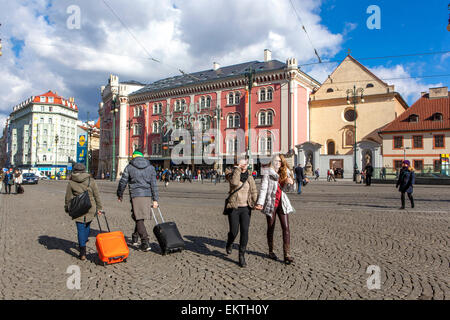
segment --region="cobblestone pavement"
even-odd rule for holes
[[[415,186],[416,209],[399,211],[399,194],[392,185],[374,185],[368,187],[347,181],[332,182],[314,181],[306,186],[302,195],[289,194],[297,212],[290,217],[292,254],[296,262],[289,266],[267,258],[266,231],[266,218],[258,211],[252,213],[247,259],[248,267],[242,270],[237,264],[237,242],[231,255],[227,256],[224,251],[228,222],[221,213],[227,187],[224,183],[216,185],[209,183],[171,183],[167,189],[160,185],[160,204],[167,220],[176,222],[186,241],[186,251],[162,257],[152,231],[154,223],[148,220],[147,227],[152,239],[152,252],[143,253],[130,246],[129,262],[102,267],[98,264],[94,237],[99,231],[94,219],[88,250],[88,260],[83,262],[77,259],[78,251],[75,225],[62,209],[67,181],[44,181],[35,186],[25,186],[25,195],[0,195],[0,299],[339,299],[449,299],[449,246],[450,188],[446,186]],[[98,181],[102,199],[112,230],[122,230],[129,241],[134,226],[130,216],[130,206],[127,196],[121,204],[116,201],[115,192],[117,184],[106,181]],[[81,290],[67,289],[67,268],[72,265],[80,266],[81,273]],[[369,290],[367,284],[369,265],[380,266],[381,289]],[[275,235],[276,254],[282,258],[281,228],[278,220]]]

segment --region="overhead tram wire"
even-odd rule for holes
[[[133,38],[141,47],[147,54],[149,57],[149,59],[153,61],[176,69],[184,75],[185,75],[194,79],[198,81],[200,81],[201,80],[185,72],[179,68],[170,65],[166,63],[164,63],[160,60],[153,57],[145,47],[137,38],[124,22],[120,17],[114,10],[106,1],[107,0],[102,0],[104,4],[108,7],[113,14],[126,29],[130,34]]]
[[[301,18],[296,9],[292,1],[293,0],[289,0],[292,7],[301,25],[303,30],[307,36],[308,39],[314,51],[314,52],[317,57],[319,61],[318,63],[322,63],[322,61],[316,49],[313,44],[311,39],[303,23]]]

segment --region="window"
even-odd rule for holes
[[[45,107],[43,106],[41,106],[41,112],[44,112],[45,111]]]
[[[273,99],[273,90],[272,88],[268,88],[267,93],[267,100],[270,101]]]
[[[355,143],[354,138],[354,128],[352,128],[347,130],[346,129],[345,136],[345,145],[347,146],[351,146]]]
[[[444,135],[435,135],[433,136],[434,140],[434,148],[445,148]]]
[[[331,88],[328,88],[326,92],[329,93],[333,92],[335,91]]]
[[[48,133],[47,129],[44,129],[44,135],[47,136],[48,134]]]
[[[234,95],[233,93],[229,93],[228,98],[228,105],[230,105],[234,104]]]
[[[234,126],[235,128],[239,128],[240,126],[240,115],[236,114],[234,116]]]
[[[48,102],[50,103],[54,103],[54,97],[48,97]]]
[[[328,155],[334,155],[335,153],[335,143],[334,141],[330,141],[327,143],[327,147]]]
[[[409,116],[408,121],[411,122],[418,122],[419,120],[419,119],[418,115],[413,114]]]
[[[396,170],[400,170],[402,167],[403,160],[394,160],[394,169]]]
[[[268,111],[267,114],[267,125],[272,125],[273,123],[273,113],[272,111]]]
[[[40,119],[40,123],[44,123],[44,118],[42,116]]]
[[[434,172],[441,172],[441,161],[439,158],[438,160],[434,160],[433,163],[433,168]]]
[[[354,109],[353,108],[351,109],[347,109],[344,114],[344,117],[346,121],[351,122],[355,121],[357,117],[357,115]]]
[[[265,112],[261,112],[259,118],[259,125],[266,125],[266,114]]]
[[[260,90],[259,101],[265,101],[266,99],[266,91],[264,88]]]
[[[375,86],[372,84],[372,83],[368,83],[366,86],[366,88],[371,88]]]
[[[139,124],[135,124],[133,127],[133,135],[140,135],[142,131],[141,128],[143,127]]]
[[[235,104],[240,104],[240,92],[236,92],[235,94],[234,101]]]
[[[394,143],[393,148],[396,149],[402,149],[403,147],[403,136],[394,136],[393,139],[393,145]]]
[[[258,125],[261,126],[269,126],[273,124],[273,111],[269,110],[267,111],[264,110],[260,111],[258,118]]]
[[[240,126],[240,115],[238,114],[229,114],[227,118],[227,128],[239,128]]]
[[[46,97],[45,96],[41,96],[40,98],[40,102],[41,102],[45,103],[46,101]]]
[[[432,121],[442,121],[443,119],[443,115],[440,113],[436,113],[432,115]]]
[[[227,153],[231,155],[232,154],[236,154],[238,150],[238,140],[237,138],[233,138],[228,140],[227,141]]]
[[[200,99],[200,107],[201,109],[205,109],[206,107],[206,100],[204,96],[203,95]]]
[[[43,155],[43,161],[47,161],[47,156],[45,155]]]
[[[211,97],[208,96],[206,99],[206,107],[209,108],[211,107]]]
[[[159,121],[155,121],[154,123],[153,121],[152,129],[153,133],[161,133],[161,123]]]
[[[160,104],[154,104],[153,107],[153,114],[161,114],[162,112],[162,103],[158,103]]]
[[[260,154],[269,155],[267,154],[272,154],[272,147],[273,145],[272,140],[272,136],[268,135],[264,135],[260,138],[259,143],[259,150]]]
[[[421,149],[423,148],[423,136],[419,135],[421,136],[413,136],[413,148],[416,149],[416,148]]]
[[[175,105],[174,111],[176,112],[180,112],[182,111],[181,102],[180,100],[176,100]]]
[[[413,165],[414,169],[419,171],[423,170],[423,162],[424,164],[423,160],[413,160]]]
[[[156,155],[160,155],[161,153],[162,147],[161,149],[161,144],[153,144],[152,147],[152,154]]]
[[[49,118],[48,120],[49,124],[52,124],[52,118]]]

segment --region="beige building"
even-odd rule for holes
[[[382,167],[381,138],[377,133],[381,128],[395,119],[409,107],[399,93],[395,92],[394,86],[384,82],[356,60],[349,54],[332,73],[322,85],[311,94],[309,106],[309,119],[310,123],[309,142],[297,146],[299,162],[305,165],[310,164],[310,172],[320,167],[322,176],[331,167],[343,169],[345,178],[353,177],[355,133],[356,131],[356,152],[357,166],[359,170],[363,169],[368,161],[375,167]],[[356,100],[356,108],[353,104]]]
[[[386,168],[388,173],[399,169],[404,159],[409,160],[411,164],[417,171],[437,173],[442,172],[441,154],[450,154],[450,105],[449,92],[447,87],[430,88],[429,93],[423,92],[420,98],[402,115],[383,128],[380,133],[383,139],[383,163]]]

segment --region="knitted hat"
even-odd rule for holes
[[[76,163],[73,167],[73,171],[74,173],[85,172],[86,170],[86,168],[84,164],[80,163]]]
[[[408,160],[404,160],[402,163],[407,165],[410,166],[410,161]]]
[[[133,152],[132,158],[141,157],[143,157],[143,153],[137,150]]]

